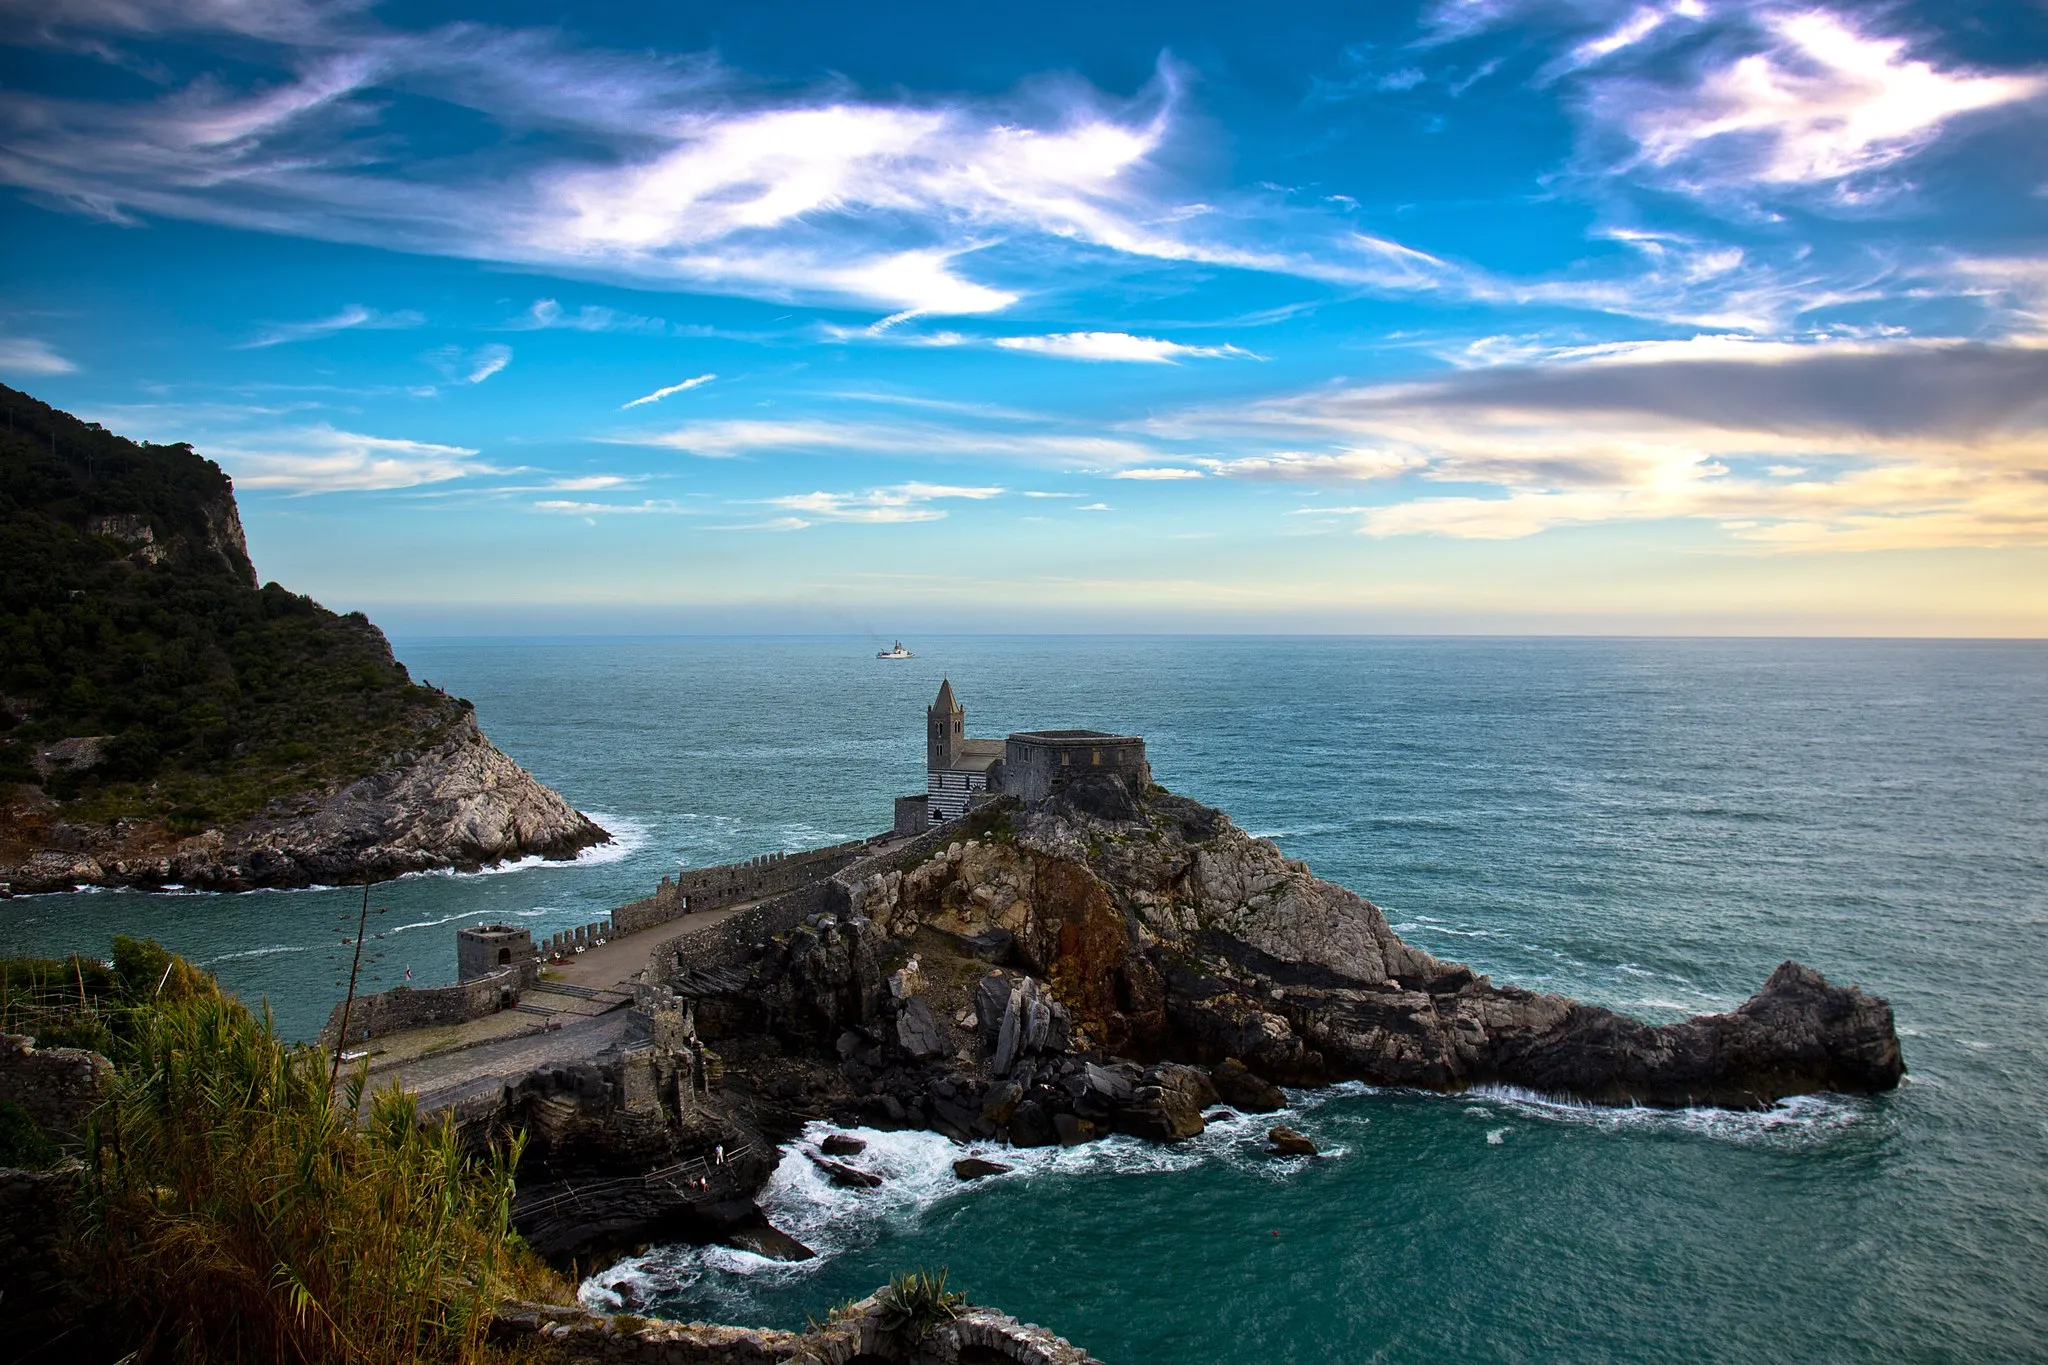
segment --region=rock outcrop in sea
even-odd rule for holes
[[[1904,1068],[1889,1004],[1787,961],[1737,1010],[1654,1026],[1563,997],[1503,985],[1402,942],[1378,907],[1239,829],[1221,812],[1156,788],[1133,794],[1118,777],[1097,777],[1029,807],[999,802],[950,827],[952,839],[903,865],[854,864],[833,880],[833,906],[759,948],[743,972],[704,977],[681,962],[670,984],[693,998],[697,1026],[725,1060],[729,1084],[750,1095],[764,1131],[790,1131],[807,1116],[1031,1145],[1078,1142],[1113,1131],[1169,1141],[1203,1131],[1203,1111],[1220,1100],[1247,1110],[1271,1110],[1279,1087],[1350,1081],[1445,1090],[1502,1084],[1609,1105],[1763,1107],[1789,1095],[1819,1091],[1874,1092],[1896,1087]]]

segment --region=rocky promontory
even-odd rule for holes
[[[1141,793],[1102,775],[1029,807],[1009,800],[979,809],[911,858],[859,862],[836,877],[818,913],[756,949],[742,971],[701,972],[679,959],[669,983],[692,1001],[697,1027],[725,1059],[730,1083],[752,1097],[764,1130],[789,1129],[808,1116],[1039,1146],[1121,1132],[1169,1141],[1202,1131],[1204,1110],[1220,1101],[1249,1112],[1279,1107],[1279,1087],[1351,1081],[1443,1090],[1498,1084],[1612,1105],[1763,1107],[1794,1093],[1888,1091],[1905,1071],[1889,1004],[1787,961],[1737,1010],[1650,1026],[1595,1005],[1501,984],[1402,942],[1377,906],[1236,827],[1223,813],[1154,787]]]
[[[488,741],[465,703],[429,745],[391,755],[389,767],[235,823],[183,835],[164,820],[123,818],[104,825],[67,822],[60,807],[20,796],[0,810],[0,878],[17,893],[70,889],[77,885],[179,886],[220,891],[365,882],[433,869],[472,870],[526,856],[566,859],[611,835]]]
[[[413,680],[380,630],[359,613],[338,614],[273,582],[259,587],[229,478],[188,446],[133,443],[0,385],[8,426],[0,436],[0,608],[0,885],[20,894],[90,885],[181,886],[225,890],[374,880],[434,868],[472,869],[519,856],[568,857],[611,836],[484,738],[469,702]]]

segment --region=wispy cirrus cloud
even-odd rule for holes
[[[1112,478],[1123,480],[1165,482],[1201,479],[1205,476],[1201,470],[1181,467],[1140,467],[1115,471]]]
[[[513,358],[512,348],[500,343],[491,343],[472,349],[449,345],[428,353],[425,358],[450,382],[471,385],[482,383],[505,369]]]
[[[45,342],[34,338],[0,335],[0,374],[19,376],[50,376],[76,372],[78,366]]]
[[[895,455],[920,454],[935,458],[989,456],[1012,458],[1029,463],[1079,468],[1111,467],[1158,461],[1164,453],[1155,445],[1130,437],[1066,431],[1030,431],[908,422],[871,422],[804,417],[783,419],[713,419],[687,423],[664,431],[612,436],[610,442],[672,449],[707,458],[728,458],[769,453],[828,454],[851,452]]]
[[[671,499],[647,499],[637,503],[616,503],[562,499],[543,499],[532,502],[534,510],[549,514],[578,516],[586,518],[615,515],[703,515],[705,508]]]
[[[663,399],[678,393],[685,392],[715,381],[718,376],[714,373],[705,373],[669,386],[663,387],[621,405],[621,411],[658,402]]]
[[[521,331],[564,329],[588,332],[623,332],[659,335],[670,330],[666,320],[645,315],[628,313],[602,305],[583,305],[573,312],[567,310],[554,298],[544,298],[535,301],[525,314],[504,325],[504,330]]]
[[[319,338],[350,330],[381,330],[415,328],[425,323],[424,315],[414,310],[404,309],[387,313],[352,303],[326,317],[306,321],[270,324],[255,337],[242,345],[242,349],[259,349]]]
[[[123,222],[154,214],[765,298],[851,300],[887,306],[893,316],[998,312],[1072,259],[1192,263],[1405,292],[1446,288],[1462,267],[1260,191],[1210,201],[1164,168],[1181,134],[1184,76],[1164,57],[1148,87],[1121,98],[1070,80],[1032,82],[1008,97],[863,97],[840,84],[778,98],[706,55],[676,57],[587,50],[552,32],[454,24],[419,32],[384,28],[362,6],[300,6],[291,21],[257,22],[239,6],[201,5],[187,13],[140,2],[71,5],[41,28],[40,38],[113,57],[122,38],[139,34],[234,35],[239,58],[231,78],[217,65],[153,98],[93,100],[12,90],[0,96],[0,179],[95,216]],[[367,138],[403,136],[391,121],[392,93],[467,110],[509,134],[495,144],[402,163],[362,155]],[[621,319],[541,307],[526,325],[607,327]]]
[[[1201,346],[1113,331],[1085,331],[1041,335],[997,337],[993,344],[1000,348],[1063,359],[1085,361],[1175,364],[1188,358],[1259,358],[1251,352],[1233,345]]]
[[[801,529],[787,524],[791,520],[883,524],[922,522],[943,519],[948,512],[931,504],[949,500],[985,501],[1003,495],[1005,488],[912,483],[857,492],[816,492],[763,499],[764,503],[797,515],[757,529]]]
[[[392,490],[503,472],[479,458],[479,450],[466,447],[368,435],[322,423],[294,428],[239,433],[204,442],[204,452],[223,466],[240,488],[280,490],[300,494]]]

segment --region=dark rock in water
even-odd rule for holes
[[[1220,1098],[1235,1109],[1245,1113],[1269,1113],[1285,1108],[1286,1098],[1279,1088],[1255,1074],[1235,1058],[1229,1058],[1211,1069],[1210,1077]]]
[[[979,1158],[969,1158],[957,1159],[953,1165],[956,1176],[963,1181],[970,1181],[987,1176],[1011,1172],[1014,1168],[1008,1165]]]
[[[905,1003],[896,1021],[898,1042],[915,1058],[924,1059],[942,1055],[946,1050],[945,1037],[937,1021],[923,1000],[913,997]]]
[[[1009,1134],[1012,1145],[1022,1148],[1044,1147],[1060,1143],[1060,1137],[1052,1115],[1035,1101],[1026,1101],[1019,1105],[1009,1122]]]
[[[1318,1156],[1318,1148],[1314,1142],[1296,1130],[1285,1126],[1276,1126],[1269,1130],[1267,1137],[1273,1153],[1279,1155]]]
[[[722,1237],[724,1244],[776,1261],[793,1262],[813,1259],[816,1253],[801,1242],[769,1224],[764,1218],[759,1224],[733,1229]]]
[[[884,1182],[880,1176],[857,1169],[815,1153],[809,1153],[809,1158],[819,1169],[825,1173],[832,1184],[844,1188],[877,1188]]]
[[[1226,1121],[1239,1116],[1236,1111],[1226,1108],[1218,1108],[1202,1115],[1206,1124],[1213,1124]]]
[[[1066,1147],[1077,1146],[1096,1139],[1099,1135],[1097,1127],[1092,1121],[1064,1112],[1053,1115],[1053,1124],[1059,1145]]]
[[[820,1149],[823,1154],[834,1157],[858,1155],[864,1151],[867,1145],[864,1140],[845,1134],[834,1133],[826,1136],[820,1144]]]

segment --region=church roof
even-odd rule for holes
[[[942,683],[936,699],[932,709],[943,712],[960,709],[949,680],[942,677]]]

